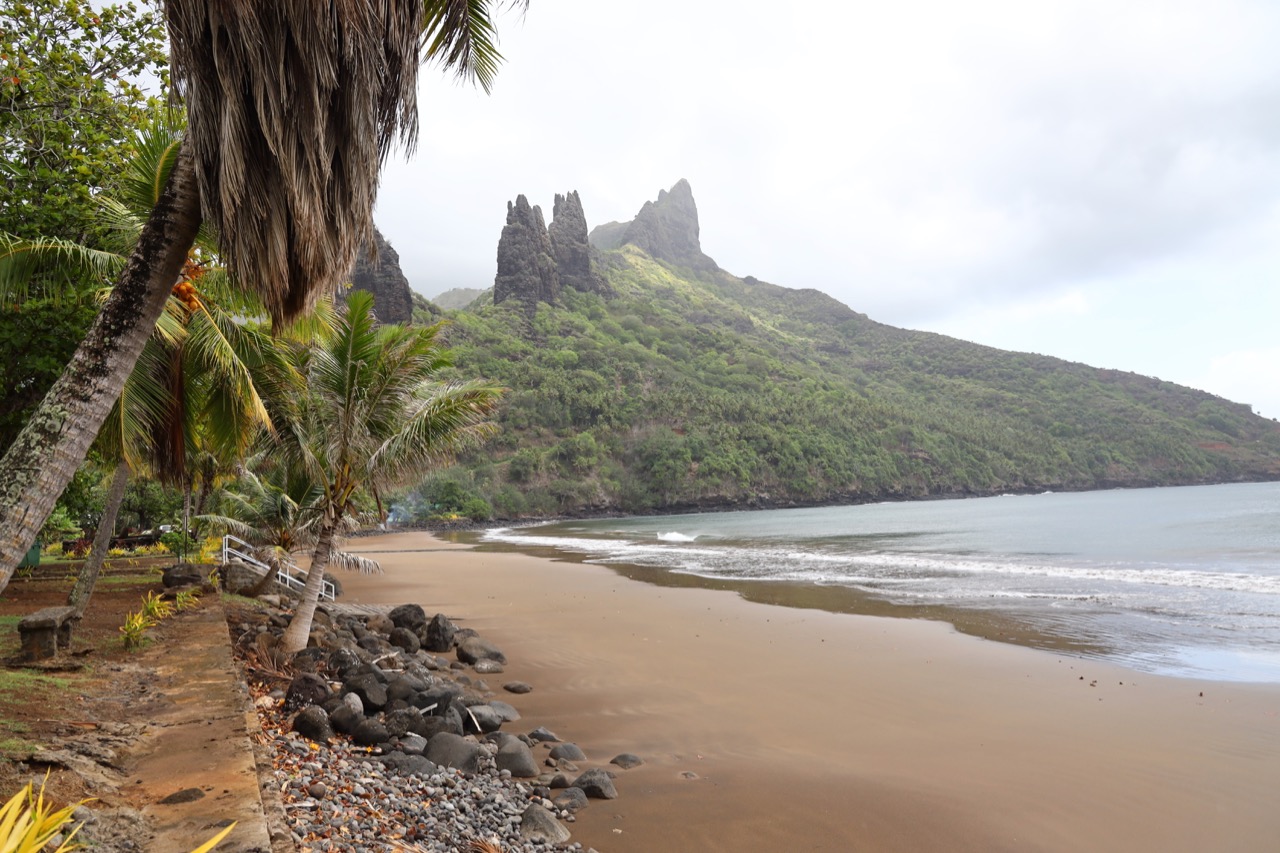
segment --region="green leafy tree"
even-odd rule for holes
[[[78,0],[26,0],[0,5],[0,231],[25,237],[59,237],[85,243],[94,233],[94,195],[115,190],[122,168],[131,154],[133,136],[147,122],[151,106],[143,85],[162,86],[167,59],[163,27],[154,14],[131,2],[101,6]]]
[[[257,292],[275,323],[295,318],[348,275],[358,249],[370,242],[379,169],[397,139],[411,144],[416,132],[416,72],[421,59],[434,59],[488,88],[500,57],[494,45],[491,1],[401,0],[384,4],[337,4],[323,17],[304,4],[243,4],[228,0],[170,0],[165,7],[174,82],[187,108],[189,129],[169,178],[142,231],[130,260],[73,358],[0,463],[0,591],[5,585],[85,454],[133,368],[185,264],[205,216],[216,230],[230,273]],[[302,44],[283,67],[278,44]],[[297,110],[302,101],[316,108]]]
[[[450,460],[457,451],[490,435],[495,428],[490,420],[500,396],[500,389],[476,382],[441,382],[438,375],[451,366],[451,354],[437,342],[439,327],[377,326],[370,293],[356,290],[348,298],[347,310],[338,320],[332,333],[302,352],[299,367],[306,380],[306,391],[297,398],[295,408],[277,422],[278,450],[296,475],[308,481],[317,494],[309,509],[317,515],[315,544],[304,592],[282,642],[285,651],[297,652],[306,646],[326,567],[330,563],[334,539],[346,519],[358,512],[357,499],[362,490],[380,494],[422,478],[430,468]]]

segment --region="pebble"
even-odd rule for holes
[[[505,853],[547,853],[551,851],[585,851],[582,844],[568,840],[552,844],[544,833],[521,833],[523,816],[531,807],[552,808],[563,823],[574,823],[573,811],[557,808],[535,791],[535,780],[515,779],[509,770],[498,771],[495,760],[496,744],[485,744],[477,772],[465,773],[442,766],[430,775],[403,775],[375,759],[383,747],[358,746],[342,735],[326,743],[313,743],[289,730],[289,719],[280,707],[257,705],[273,759],[273,774],[295,845],[301,851],[334,851],[338,853],[384,853],[408,849],[438,853],[468,849],[473,842],[490,841]],[[528,742],[559,740],[553,733],[541,728],[530,735]],[[421,748],[422,737],[405,736],[409,746]],[[504,715],[519,718],[514,709],[497,702]]]

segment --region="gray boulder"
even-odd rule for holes
[[[538,776],[540,770],[530,748],[518,738],[513,736],[506,736],[502,741],[495,756],[496,765],[498,770],[508,770],[513,777],[524,778],[532,778]]]
[[[394,626],[400,628],[404,628],[416,634],[427,626],[427,619],[424,609],[416,604],[406,604],[394,608],[388,615]]]
[[[392,645],[402,649],[409,654],[414,654],[419,651],[421,645],[418,635],[406,628],[396,627],[389,633],[388,640]]]
[[[616,755],[609,763],[617,766],[625,770],[632,769],[643,764],[643,760],[634,754],[626,753]]]
[[[341,703],[329,714],[329,721],[335,731],[349,735],[353,734],[358,726],[365,718],[362,713],[358,712],[346,703]]]
[[[331,693],[328,683],[322,676],[312,672],[305,672],[293,679],[286,692],[284,707],[286,711],[290,711],[312,705],[321,705],[330,697]]]
[[[384,756],[379,757],[380,762],[389,770],[404,776],[428,777],[438,772],[439,767],[429,759],[420,754],[410,754],[402,752],[391,752]]]
[[[208,571],[204,566],[190,563],[179,563],[164,570],[162,577],[163,586],[168,589],[192,586],[200,586],[205,582]]]
[[[501,716],[504,722],[512,722],[522,718],[517,709],[508,703],[497,700],[491,700],[486,704]]]
[[[570,786],[565,788],[552,801],[556,808],[572,812],[576,812],[586,807],[589,803],[585,792],[580,788]]]
[[[427,740],[424,736],[411,732],[401,735],[397,740],[396,747],[398,751],[411,755],[421,755],[425,752],[427,745]]]
[[[452,650],[456,631],[456,626],[443,614],[438,613],[430,620],[425,629],[423,639],[423,647],[432,652],[447,652]]]
[[[572,761],[585,761],[586,757],[582,750],[576,744],[570,743],[560,743],[550,750],[550,757],[557,760],[562,759]]]
[[[499,730],[504,721],[503,715],[488,704],[479,704],[467,707],[468,714],[464,714],[464,726],[468,726],[473,729],[478,728],[479,732],[484,733],[495,732]]]
[[[581,788],[589,798],[600,799],[615,799],[618,795],[612,780],[606,771],[599,769],[592,769],[583,773],[573,781],[572,787]]]
[[[392,736],[400,737],[412,732],[423,736],[425,729],[425,722],[424,717],[418,709],[410,707],[393,711],[385,714],[384,723]]]
[[[342,693],[353,693],[360,698],[366,713],[372,713],[382,710],[388,702],[388,697],[385,685],[372,674],[366,673],[353,676],[343,682]]]
[[[347,647],[337,647],[328,656],[328,669],[340,677],[345,677],[360,667],[363,662],[355,651]]]
[[[333,738],[334,732],[330,724],[329,716],[319,706],[311,705],[302,709],[294,718],[292,725],[293,730],[312,741],[324,744]]]
[[[524,812],[521,819],[520,836],[526,841],[548,845],[560,844],[568,840],[571,835],[570,831],[565,827],[543,806],[536,804],[531,804]]]
[[[386,725],[376,719],[367,717],[356,724],[351,736],[356,744],[364,746],[374,746],[388,742],[391,736]]]
[[[468,637],[459,644],[457,650],[457,659],[464,663],[473,665],[482,660],[493,660],[504,665],[507,661],[504,654],[496,646],[480,637]]]
[[[480,762],[485,753],[484,749],[478,744],[453,733],[441,732],[434,735],[429,739],[425,756],[434,763],[468,772],[477,772],[480,767]]]

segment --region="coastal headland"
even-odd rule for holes
[[[349,549],[378,559],[383,575],[343,575],[346,602],[372,604],[420,603],[482,633],[508,649],[507,676],[535,685],[521,703],[523,718],[569,734],[592,758],[635,752],[646,764],[618,774],[619,800],[595,803],[578,814],[573,840],[607,853],[662,850],[1256,850],[1271,847],[1280,830],[1273,792],[1280,786],[1280,687],[1158,677],[1092,660],[965,636],[945,623],[827,613],[748,602],[734,592],[655,586],[628,579],[607,567],[475,549],[414,531],[354,540]]]

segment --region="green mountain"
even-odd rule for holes
[[[481,375],[509,386],[500,436],[405,499],[403,509],[412,515],[462,507],[483,516],[485,500],[499,517],[788,505],[1019,492],[1280,479],[1280,425],[1225,399],[1157,379],[1030,354],[1007,352],[943,336],[882,325],[818,291],[791,289],[727,273],[701,252],[693,195],[683,180],[628,223],[608,223],[592,232],[588,270],[585,223],[576,194],[559,197],[549,233],[540,210],[521,199],[511,206],[498,253],[498,303],[447,312],[461,376]]]

